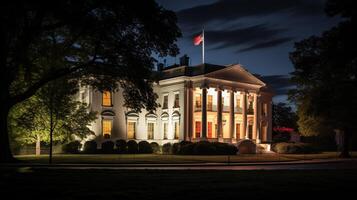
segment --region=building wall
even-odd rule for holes
[[[98,112],[98,119],[91,125],[91,129],[95,132],[95,136],[87,139],[95,139],[99,145],[104,141],[109,140],[114,141],[120,139],[127,139],[127,121],[136,121],[136,141],[146,140],[151,142],[154,141],[163,144],[169,142],[176,142],[185,139],[185,134],[191,134],[195,139],[195,121],[201,121],[201,112],[194,112],[193,115],[192,133],[185,133],[185,114],[184,116],[185,104],[185,83],[189,78],[182,77],[169,80],[163,80],[154,86],[154,92],[158,94],[157,101],[161,106],[157,108],[155,112],[151,113],[145,110],[139,113],[137,113],[138,117],[127,117],[130,110],[124,107],[124,100],[121,87],[118,92],[112,93],[112,102],[113,106],[109,107],[102,106],[102,93],[98,91],[93,90],[89,87],[82,89],[78,98],[83,101],[88,102],[92,110]],[[262,137],[262,142],[267,142],[271,141],[271,105],[272,95],[268,93],[263,92],[259,101],[261,108],[267,114],[263,115],[259,112],[259,114],[262,125],[257,124]],[[230,138],[230,128],[229,121],[230,115],[229,111],[230,101],[230,94],[226,90],[221,93],[224,98],[224,102],[222,118],[225,122],[223,126],[223,139]],[[214,88],[210,88],[207,93],[213,95],[213,112],[208,113],[207,122],[213,122],[212,128],[213,136],[217,136],[215,124],[217,123],[217,95]],[[108,119],[112,120],[112,130],[110,139],[104,139],[102,131],[102,119]],[[242,113],[236,113],[235,114],[233,139],[236,134],[235,125],[239,122],[241,139],[243,134]],[[154,139],[148,140],[147,127],[148,122],[154,123]],[[174,126],[175,122],[179,122],[179,138],[174,138]],[[200,92],[199,88],[195,87],[193,94],[193,102],[186,102],[187,103],[193,103],[193,110],[195,111],[195,92]],[[168,123],[168,128],[167,139],[164,139],[163,123]],[[174,109],[175,94],[179,93],[179,107]],[[167,109],[163,109],[164,95],[168,95],[168,105]],[[252,114],[248,114],[247,117],[248,124],[252,122],[254,118]],[[236,107],[236,98],[242,98],[242,94],[237,91],[234,98]],[[240,100],[241,107],[243,102]],[[237,108],[234,109],[237,112]]]

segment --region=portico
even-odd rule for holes
[[[271,97],[267,94],[262,85],[247,84],[224,80],[220,80],[210,76],[218,76],[212,73],[195,80],[191,80],[187,84],[186,90],[188,99],[188,107],[194,111],[189,114],[187,123],[192,124],[192,127],[188,126],[188,139],[192,141],[198,141],[203,140],[224,142],[235,143],[240,140],[249,139],[257,143],[266,142],[271,136],[268,125],[271,124],[266,116],[270,111]]]

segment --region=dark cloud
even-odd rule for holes
[[[258,49],[268,48],[280,45],[281,44],[291,41],[295,38],[292,37],[282,37],[284,38],[280,38],[267,41],[263,42],[257,43],[249,47],[238,50],[238,52],[245,52]]]
[[[180,24],[186,27],[195,26],[200,26],[205,25],[211,22],[217,21],[221,21],[226,22],[240,19],[244,17],[256,17],[263,16],[271,14],[284,13],[284,12],[293,15],[300,15],[304,16],[315,15],[319,15],[323,14],[323,8],[324,0],[252,0],[221,0],[211,4],[205,5],[201,5],[179,11],[177,12]]]
[[[281,95],[287,95],[289,90],[295,87],[295,85],[290,81],[290,77],[287,75],[270,75],[268,76],[260,76],[260,80],[261,79],[266,83],[273,88],[276,96]]]
[[[266,48],[275,46],[292,40],[292,37],[285,37],[279,36],[287,30],[283,29],[274,28],[266,24],[260,24],[244,28],[229,30],[225,30],[213,31],[211,30],[205,31],[205,44],[210,47],[210,50],[214,50],[232,47],[239,48],[236,52],[248,51],[262,48]],[[190,35],[189,39],[192,39],[194,35],[200,34],[197,33]],[[243,45],[243,48],[239,47]]]

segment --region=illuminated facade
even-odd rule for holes
[[[121,92],[111,93],[107,91],[102,93],[88,88],[81,88],[80,99],[89,104],[91,109],[99,113],[98,119],[92,124],[91,129],[96,133],[95,140],[99,143],[108,140],[124,139],[128,140],[133,139],[138,141],[145,140],[150,142],[154,141],[160,144],[185,140],[190,141],[198,141],[203,140],[235,143],[244,139],[249,139],[259,144],[270,143],[272,127],[272,109],[271,105],[273,93],[266,84],[239,65],[222,66],[207,64],[202,64],[197,66],[172,66],[159,70],[161,79],[154,87],[154,91],[159,95],[158,102],[161,106],[154,112],[143,111],[139,113],[133,112],[123,106],[124,101]]]

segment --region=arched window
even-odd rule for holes
[[[127,139],[136,139],[136,136],[137,124],[139,116],[138,113],[131,111],[130,111],[126,113],[127,125]]]

